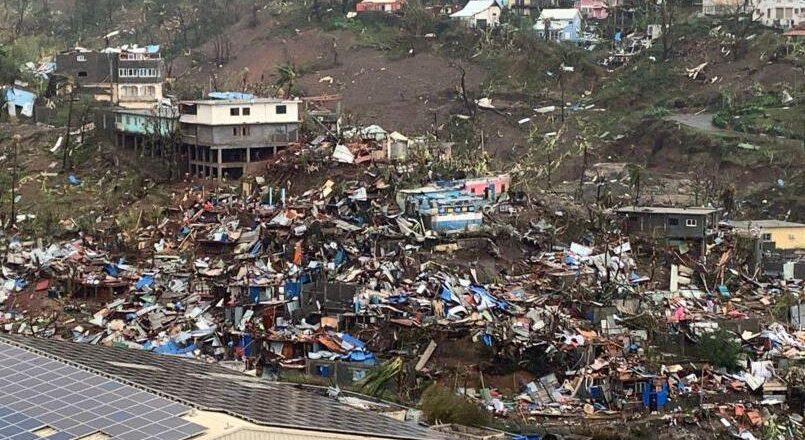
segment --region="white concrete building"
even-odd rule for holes
[[[180,129],[189,173],[216,178],[238,178],[262,165],[278,151],[297,141],[302,111],[302,100],[285,100],[266,98],[232,99],[185,101],[180,104]]]
[[[802,23],[805,16],[805,0],[755,0],[754,5],[753,18],[766,26],[787,29],[795,27]]]

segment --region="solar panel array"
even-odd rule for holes
[[[24,349],[37,351],[103,373],[124,383],[136,384],[152,391],[203,410],[222,412],[260,425],[396,439],[437,439],[446,437],[440,433],[418,425],[399,421],[387,416],[348,406],[326,397],[323,391],[315,392],[300,386],[263,381],[223,367],[186,358],[153,353],[141,350],[83,344],[0,333],[0,341]]]
[[[5,343],[0,342],[0,439],[17,440],[74,440],[100,432],[116,440],[180,440],[189,438],[205,431],[204,427],[187,421],[179,417],[190,411],[189,407],[135,388]],[[56,432],[45,437],[35,434],[45,426]]]

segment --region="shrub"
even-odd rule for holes
[[[449,389],[438,384],[433,384],[423,393],[421,401],[421,408],[429,423],[433,424],[438,423],[446,424],[453,423],[470,426],[483,426],[489,422],[489,414],[477,405],[457,395]]]

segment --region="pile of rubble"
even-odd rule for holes
[[[0,324],[4,331],[47,337],[69,338],[78,343],[114,345],[202,359],[262,375],[280,375],[295,371],[356,383],[376,364],[399,355],[413,362],[417,373],[438,381],[445,369],[433,356],[442,341],[465,338],[516,364],[536,354],[552,372],[525,383],[511,395],[488,385],[462,391],[498,416],[534,420],[567,417],[618,419],[645,409],[663,411],[672,424],[685,420],[691,407],[717,415],[724,429],[748,439],[763,426],[802,432],[802,417],[782,416],[781,408],[802,400],[805,336],[770,311],[779,304],[787,317],[802,295],[802,283],[792,280],[760,280],[740,265],[736,241],[728,229],[722,229],[704,245],[704,256],[697,256],[684,245],[669,245],[625,235],[614,221],[606,232],[587,232],[567,242],[550,215],[519,222],[517,214],[528,211],[510,196],[511,179],[505,174],[455,180],[423,179],[424,186],[406,185],[396,166],[361,160],[377,151],[388,152],[405,137],[383,134],[383,139],[344,144],[325,139],[316,140],[303,151],[320,166],[359,168],[357,179],[327,178],[323,184],[296,194],[261,178],[246,180],[238,191],[208,191],[204,186],[190,187],[175,199],[159,223],[107,238],[82,234],[72,241],[9,240],[0,281]],[[506,235],[521,247],[519,261],[491,276],[457,255],[482,249],[499,258]],[[733,365],[721,365],[696,349],[715,334],[740,349]],[[397,337],[407,332],[426,332],[426,342],[401,347]],[[372,138],[375,128],[360,135]]]

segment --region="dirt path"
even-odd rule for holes
[[[712,123],[713,113],[699,113],[697,114],[675,114],[667,117],[667,119],[677,122],[692,128],[708,132],[710,134],[726,136],[733,136],[740,135],[740,133],[716,127]]]

